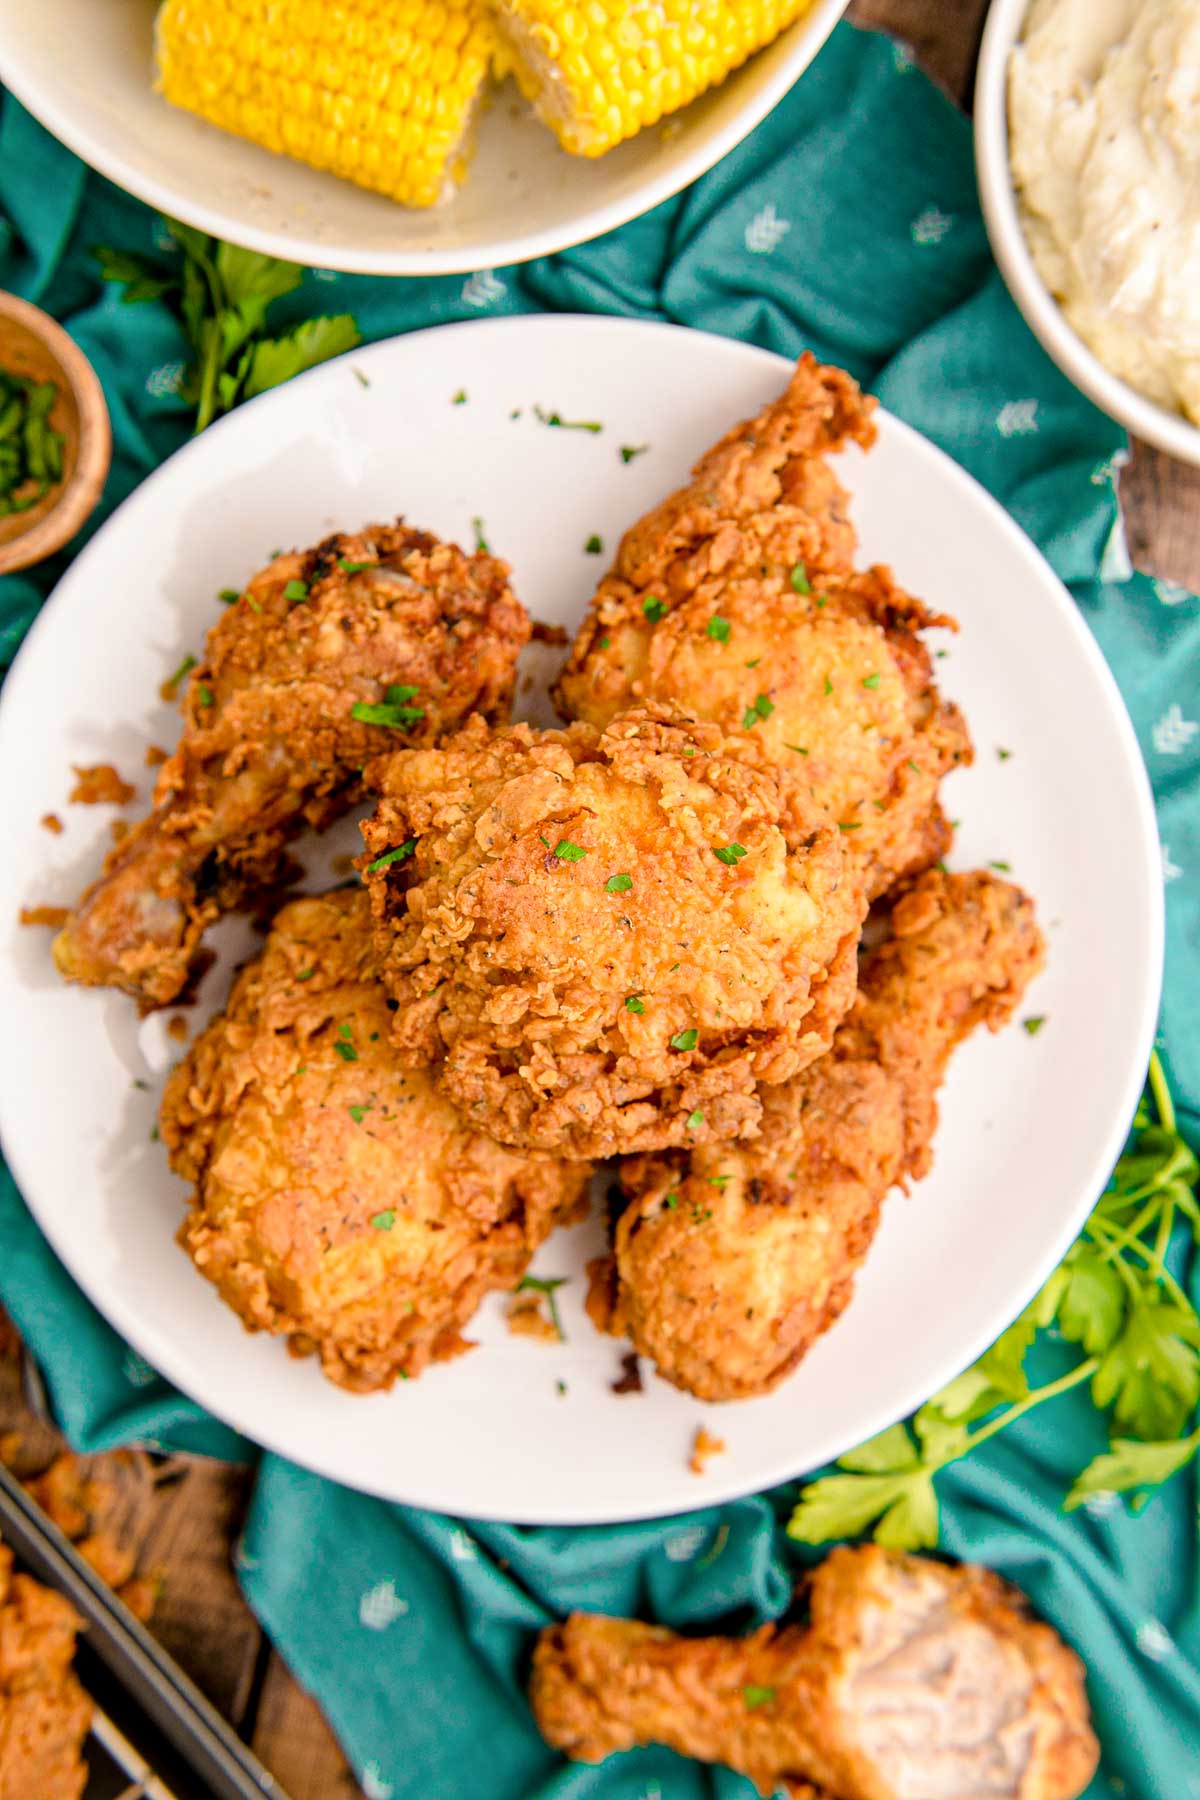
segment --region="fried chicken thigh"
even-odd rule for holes
[[[588,1157],[729,1138],[753,1129],[761,1112],[754,1085],[786,1080],[827,1047],[853,993],[858,935],[865,904],[859,883],[847,876],[841,838],[813,807],[801,782],[774,769],[751,738],[654,710],[620,716],[602,733],[583,723],[558,732],[519,726],[490,735],[480,721],[437,749],[398,752],[366,771],[381,796],[376,816],[362,826],[385,981],[398,1004],[393,1032],[402,1059],[441,1063],[440,1086],[471,1120],[503,1142]]]
[[[1090,1726],[1082,1665],[1049,1626],[1032,1620],[1022,1595],[985,1568],[942,1564],[866,1545],[834,1548],[796,1597],[808,1600],[809,1622],[766,1626],[745,1639],[679,1637],[664,1628],[580,1613],[542,1633],[534,1657],[530,1700],[546,1741],[585,1763],[640,1744],[662,1743],[703,1762],[726,1764],[751,1778],[764,1796],[781,1788],[796,1800],[1077,1800],[1096,1770],[1099,1749]]]
[[[603,726],[618,712],[651,699],[675,703],[691,716],[753,731],[773,759],[800,772],[818,806],[847,836],[847,852],[860,864],[871,898],[885,891],[900,875],[927,867],[943,854],[951,836],[937,801],[940,779],[972,754],[959,709],[939,696],[920,629],[954,624],[899,589],[887,568],[853,572],[854,534],[845,516],[846,497],[822,457],[852,439],[866,447],[873,441],[872,406],[848,376],[804,356],[784,396],[735,429],[697,465],[692,481],[626,533],[556,686],[556,699],[565,715]]]
[[[385,1387],[467,1347],[459,1332],[488,1290],[512,1288],[551,1227],[581,1215],[589,1169],[507,1150],[485,1137],[436,1090],[426,1070],[401,1068],[390,1036],[391,1014],[378,978],[367,895],[360,888],[292,902],[278,914],[263,951],[237,978],[227,1009],[210,1024],[167,1083],[160,1126],[176,1171],[195,1184],[193,1207],[180,1235],[188,1253],[248,1327],[286,1335],[297,1354],[316,1350],[327,1377],[359,1392]]]
[[[487,554],[471,555],[400,523],[331,536],[311,551],[282,554],[257,575],[210,632],[202,661],[192,672],[183,698],[184,728],[179,744],[157,777],[154,810],[114,848],[98,881],[87,890],[53,946],[59,970],[70,981],[123,988],[148,1007],[166,1005],[183,991],[193,971],[202,934],[220,913],[278,882],[286,867],[285,846],[304,826],[324,828],[362,797],[361,766],[398,737],[430,742],[477,710],[494,719],[506,716],[517,656],[530,635],[529,619],[508,586],[508,568]]]
[[[890,1187],[928,1172],[937,1117],[936,1095],[953,1047],[980,1023],[996,1030],[1008,1017],[1043,960],[1032,904],[1016,887],[985,872],[948,875],[934,869],[917,879],[891,904],[885,941],[863,955],[857,996],[828,1053],[785,1085],[763,1090],[761,1136],[738,1146],[702,1145],[691,1152],[635,1158],[621,1168],[621,1185],[629,1200],[616,1225],[613,1256],[593,1265],[589,1310],[599,1327],[630,1339],[670,1382],[707,1400],[740,1399],[767,1392],[786,1376],[847,1305]]]
[[[80,1620],[66,1599],[23,1574],[14,1574],[11,1553],[0,1543],[0,1800],[79,1800],[89,1779],[81,1753],[92,1719],[92,1705],[71,1669]]]

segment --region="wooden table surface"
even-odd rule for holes
[[[165,1581],[151,1629],[241,1733],[294,1800],[349,1800],[360,1792],[318,1707],[295,1683],[243,1601],[233,1571],[230,1553],[248,1500],[249,1472],[199,1459],[172,1458],[155,1483],[143,1551],[144,1565],[164,1571]],[[1120,484],[1130,552],[1137,567],[1194,588],[1200,586],[1200,471],[1179,466],[1157,452],[1138,445]],[[859,24],[886,29],[907,41],[924,67],[960,102],[969,108],[975,60],[988,0],[852,0],[848,15]],[[0,1439],[8,1430],[39,1431],[48,1451],[50,1439],[22,1413],[15,1381],[0,1382]]]

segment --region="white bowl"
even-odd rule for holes
[[[0,0],[0,79],[43,124],[89,164],[147,203],[201,230],[304,265],[379,275],[426,275],[485,270],[530,259],[594,238],[645,212],[696,179],[724,156],[767,115],[811,62],[845,8],[846,0],[814,0],[807,14],[722,84],[670,119],[596,160],[567,156],[508,84],[496,94],[482,120],[470,173],[458,196],[439,208],[415,211],[237,139],[169,105],[152,90],[152,29],[157,0]]]
[[[1029,326],[1057,365],[1094,403],[1138,437],[1184,461],[1200,466],[1200,430],[1181,414],[1158,405],[1107,369],[1076,334],[1039,274],[1023,232],[1011,177],[1008,146],[1007,81],[1010,52],[1020,39],[1030,0],[992,0],[982,41],[975,88],[974,131],[976,166],[983,211],[992,250],[1008,287]]]

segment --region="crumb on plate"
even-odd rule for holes
[[[696,1430],[688,1463],[688,1467],[693,1474],[700,1476],[706,1474],[708,1461],[725,1452],[727,1447],[725,1441],[709,1432],[705,1426],[701,1425]]]
[[[56,835],[60,835],[64,829],[63,823],[56,813],[50,812],[43,815],[40,821],[42,828]]]
[[[558,1330],[548,1312],[542,1307],[546,1296],[538,1292],[526,1291],[513,1294],[506,1303],[505,1313],[508,1330],[514,1335],[531,1337],[540,1341],[555,1343],[561,1341]]]
[[[19,921],[22,926],[46,926],[56,930],[61,928],[66,922],[69,915],[69,909],[61,906],[39,905],[20,908]]]
[[[621,1358],[621,1374],[609,1385],[614,1394],[642,1393],[643,1389],[639,1360],[637,1352],[629,1352]]]
[[[125,805],[135,796],[135,786],[124,781],[112,764],[105,763],[97,765],[72,765],[78,779],[69,796],[69,803]]]

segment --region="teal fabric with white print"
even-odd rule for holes
[[[412,282],[313,274],[280,307],[285,318],[349,308],[369,339],[450,320],[553,308],[666,318],[795,354],[805,346],[853,370],[892,409],[946,449],[1000,498],[1065,578],[1120,682],[1156,789],[1169,931],[1161,1046],[1188,1136],[1200,1140],[1200,605],[1184,590],[1128,573],[1113,490],[1124,438],[1050,364],[1021,322],[989,258],[975,193],[968,126],[894,44],[844,26],[776,112],[732,156],[687,192],[605,239],[523,267]],[[523,1696],[534,1631],[573,1607],[643,1614],[686,1629],[740,1629],[780,1613],[798,1568],[816,1559],[783,1536],[793,1487],[670,1521],[573,1531],[468,1524],[370,1500],[265,1456],[237,1563],[246,1594],[293,1668],[329,1712],[370,1800],[748,1800],[746,1781],[648,1748],[595,1769],[569,1768],[540,1742]],[[1200,1791],[1200,1572],[1194,1470],[1166,1485],[1137,1518],[1110,1500],[1065,1517],[1059,1504],[1070,1479],[1104,1443],[1098,1416],[1074,1394],[1038,1411],[940,1476],[944,1550],[1011,1575],[1085,1657],[1104,1759],[1089,1800],[1186,1800]],[[150,212],[84,169],[9,100],[0,119],[0,280],[59,315],[99,369],[112,411],[117,453],[99,519],[188,434],[177,390],[185,349],[171,318],[155,304],[128,307],[98,281],[90,250],[98,242],[150,249],[162,227]],[[134,1359],[55,1263],[7,1175],[0,1184],[0,1294],[40,1359],[59,1415],[74,1443],[92,1448],[138,1439],[225,1455],[253,1453]],[[66,558],[0,584],[0,652],[9,659]],[[1053,1378],[1062,1352],[1047,1342],[1038,1376]]]

